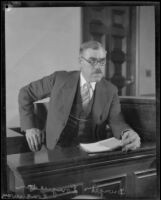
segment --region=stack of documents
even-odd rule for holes
[[[85,151],[89,153],[95,153],[100,152],[109,151],[113,150],[122,146],[121,140],[119,140],[114,137],[107,139],[99,141],[100,142],[90,143],[80,143],[80,147]]]

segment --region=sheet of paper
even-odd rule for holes
[[[85,144],[86,143],[80,143],[80,147],[84,150],[89,153],[102,152],[106,151],[110,151],[117,148],[122,146],[121,140],[119,140],[114,137],[107,139],[97,142],[93,143],[89,143]]]

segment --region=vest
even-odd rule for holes
[[[88,143],[93,142],[96,140],[95,139],[92,132],[92,109],[94,101],[94,97],[95,93],[93,95],[86,110],[83,110],[81,99],[80,88],[80,84],[78,83],[77,91],[74,99],[70,114],[66,125],[58,141],[58,145],[65,147],[66,146],[77,145],[80,143]]]

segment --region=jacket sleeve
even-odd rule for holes
[[[19,92],[18,99],[19,108],[20,122],[21,130],[24,131],[27,129],[28,129],[36,127],[34,113],[34,102],[38,100],[40,100],[44,98],[49,97],[55,82],[56,78],[56,73],[58,72],[56,72],[52,74],[36,81],[32,82],[29,84],[21,88]]]
[[[121,108],[118,94],[117,93],[117,88],[114,93],[113,98],[111,105],[108,119],[108,123],[112,130],[113,134],[116,138],[120,139],[121,135],[122,132],[127,129],[131,129],[131,128],[125,121],[123,116],[121,112]]]

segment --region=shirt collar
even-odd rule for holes
[[[87,84],[87,82],[84,77],[81,71],[80,76],[80,87],[82,87],[86,82]],[[90,84],[93,90],[95,90],[95,88],[96,82],[90,82]]]

